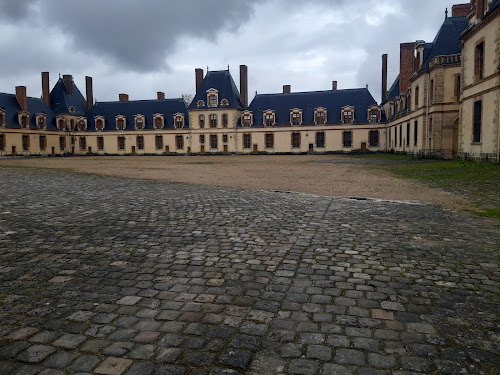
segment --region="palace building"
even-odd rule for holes
[[[367,87],[339,90],[334,80],[330,91],[292,92],[290,85],[283,86],[283,93],[259,94],[248,104],[248,67],[240,65],[238,89],[229,70],[211,71],[195,70],[196,94],[189,105],[182,98],[166,99],[164,93],[158,91],[156,99],[130,101],[127,94],[119,94],[119,101],[94,103],[92,79],[86,76],[85,98],[74,83],[71,75],[63,75],[50,91],[48,72],[42,73],[42,99],[29,97],[25,86],[17,86],[14,94],[0,93],[0,156],[33,155],[98,154],[141,154],[318,153],[362,151],[391,151],[451,158],[459,157],[484,160],[500,160],[500,0],[473,0],[469,3],[453,6],[451,17],[447,16],[432,42],[420,41],[400,44],[400,70],[395,82],[387,89],[387,55],[382,55],[382,103],[377,104]]]

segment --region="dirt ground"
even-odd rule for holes
[[[80,172],[131,178],[147,179],[256,190],[281,190],[331,196],[350,197],[361,197],[419,202],[436,204],[444,208],[455,210],[467,210],[472,208],[471,203],[461,197],[425,186],[417,182],[401,179],[389,173],[377,169],[370,165],[343,163],[348,156],[324,155],[236,155],[232,156],[180,156],[164,157],[158,156],[38,158],[20,159],[0,159],[0,166],[64,169]]]

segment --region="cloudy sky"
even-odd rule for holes
[[[16,85],[27,85],[29,96],[41,97],[41,71],[49,71],[51,87],[55,84],[59,74],[72,74],[77,85],[85,96],[85,75],[93,76],[94,96],[98,101],[117,100],[119,93],[128,93],[131,100],[155,98],[157,91],[165,91],[167,97],[179,97],[183,94],[195,94],[194,69],[224,70],[229,66],[235,81],[239,87],[239,64],[247,64],[249,72],[249,96],[251,101],[256,90],[260,93],[281,92],[283,84],[290,84],[293,91],[323,90],[330,89],[332,80],[338,80],[339,89],[369,86],[372,95],[380,102],[381,80],[381,54],[389,53],[389,86],[397,75],[399,62],[399,43],[422,39],[431,42],[444,19],[446,6],[450,9],[454,2],[442,0],[316,0],[312,1],[284,0],[185,0],[181,1],[159,0],[0,0],[0,47],[1,55],[0,92],[14,93]]]

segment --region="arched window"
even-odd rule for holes
[[[164,125],[164,120],[163,115],[159,114],[155,114],[157,115],[154,115],[154,125],[155,129],[162,129]]]
[[[87,126],[87,123],[85,118],[80,118],[78,122],[78,130],[82,131],[86,130]]]
[[[320,107],[315,110],[315,123],[319,125],[327,124],[326,123],[327,119],[326,116],[327,112],[325,108]]]
[[[101,131],[104,129],[104,119],[102,118],[97,118],[95,121],[96,130]]]
[[[126,126],[126,123],[125,118],[120,116],[121,117],[117,117],[116,122],[116,128],[119,130],[124,130]]]
[[[264,122],[265,126],[271,126],[275,125],[275,112],[271,110],[267,110],[264,114]]]
[[[141,130],[144,129],[144,116],[140,115],[136,115],[135,120],[135,126],[137,130]]]

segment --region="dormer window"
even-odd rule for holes
[[[66,126],[65,125],[65,119],[62,117],[58,117],[56,121],[57,121],[57,126],[59,130],[64,130]]]
[[[354,108],[349,106],[342,108],[342,122],[345,124],[350,124],[354,122]]]
[[[220,106],[228,106],[229,104],[229,103],[227,99],[222,99],[220,104],[222,105]]]
[[[18,117],[19,123],[22,128],[28,128],[29,126],[29,117],[28,113],[24,112],[20,113],[19,113]]]
[[[180,129],[184,127],[184,115],[180,113],[176,113],[174,116],[174,120],[175,128]]]
[[[241,120],[242,126],[251,126],[253,123],[253,116],[252,112],[248,111],[244,111],[241,116]]]
[[[295,108],[290,111],[290,121],[291,125],[300,125],[302,122],[302,110]]]
[[[117,116],[116,119],[116,129],[119,130],[124,130],[126,126],[126,118],[123,116]]]
[[[5,126],[5,111],[1,110],[0,111],[0,126]]]
[[[327,112],[325,108],[320,107],[315,110],[315,123],[319,125],[321,125],[326,124],[327,118],[326,116]]]
[[[36,115],[36,120],[37,126],[41,129],[45,129],[46,127],[46,115],[42,113]]]
[[[105,119],[102,117],[99,116],[95,118],[95,124],[96,130],[100,131],[104,130],[105,123]]]
[[[87,129],[87,119],[83,117],[81,117],[78,121],[78,130],[83,131]]]
[[[205,102],[203,100],[199,100],[197,103],[197,107],[205,107]]]
[[[368,111],[369,122],[372,123],[378,123],[380,120],[380,111],[378,107],[370,107]]]
[[[138,130],[140,130],[144,129],[144,116],[140,115],[135,115],[135,128]]]
[[[218,92],[217,90],[212,88],[212,89],[207,90],[207,99],[208,107],[217,107],[218,103]]]
[[[264,125],[267,126],[274,126],[275,124],[275,111],[271,110],[268,110],[263,113],[264,118]]]
[[[154,128],[160,130],[158,129],[162,129],[164,126],[164,116],[161,114],[155,114],[153,117]]]
[[[70,106],[68,109],[70,113],[74,113],[75,111],[75,107],[74,106]]]

